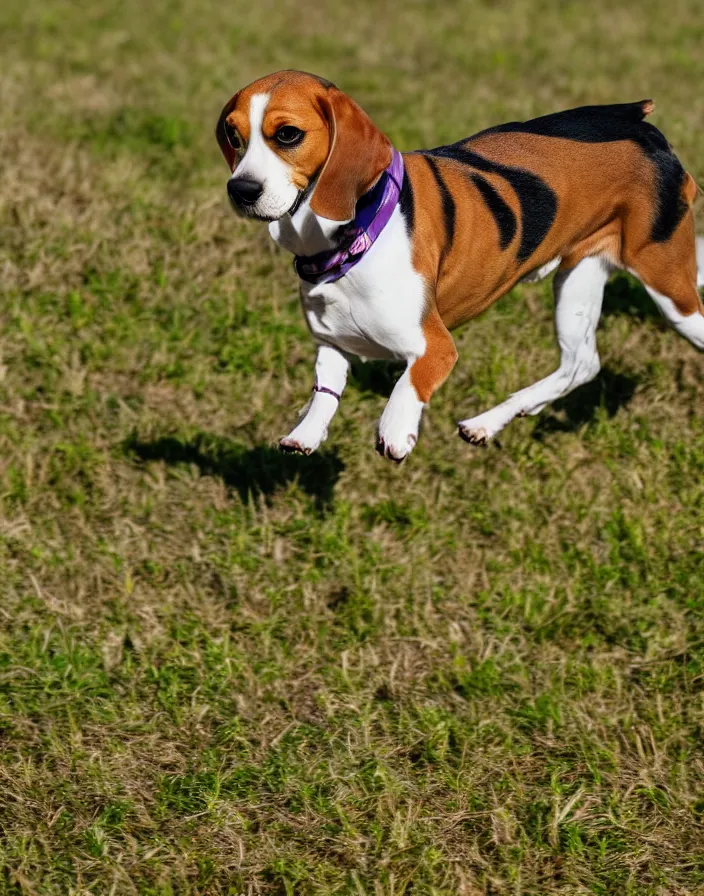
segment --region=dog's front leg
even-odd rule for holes
[[[280,448],[285,451],[302,453],[307,455],[315,451],[326,438],[329,425],[337,409],[341,395],[345,387],[349,363],[346,357],[333,347],[321,344],[318,349],[315,368],[315,383],[312,397],[304,411],[303,418],[291,433],[280,441]]]
[[[437,310],[433,309],[427,316],[422,325],[425,348],[423,355],[409,358],[406,370],[396,383],[379,423],[377,443],[377,450],[381,455],[399,463],[407,456],[416,444],[422,412],[432,395],[448,377],[457,360],[458,356],[452,337],[442,322]]]

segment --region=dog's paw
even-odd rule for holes
[[[397,463],[403,461],[413,449],[416,444],[424,405],[418,398],[415,390],[409,381],[408,372],[397,383],[379,421],[376,450],[381,455]]]
[[[412,407],[410,409],[401,407],[399,402],[394,405],[390,400],[380,420],[378,429],[376,449],[380,455],[398,463],[404,460],[413,449],[417,442],[420,419],[420,410]]]
[[[286,453],[299,453],[305,455],[310,455],[314,449],[308,446],[289,436],[281,439],[279,445],[280,450]]]
[[[497,424],[496,420],[492,419],[491,411],[473,418],[459,422],[458,427],[458,432],[461,438],[470,444],[480,446],[485,446],[501,430],[502,426]]]
[[[290,453],[299,453],[305,455],[309,455],[317,449],[327,436],[327,429],[322,429],[317,426],[311,426],[305,419],[287,436],[280,440],[279,446],[282,451]]]
[[[468,427],[464,424],[460,423],[458,426],[458,433],[463,440],[470,444],[480,446],[485,446],[490,438],[487,434],[485,429]]]
[[[376,450],[380,455],[399,464],[405,459],[416,444],[417,438],[414,434],[408,434],[405,439],[400,444],[397,442],[388,443],[384,437],[377,435]]]

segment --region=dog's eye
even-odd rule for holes
[[[226,138],[229,144],[236,152],[240,152],[242,148],[242,145],[240,137],[237,131],[227,120],[224,124],[224,130]]]
[[[275,139],[280,145],[289,147],[299,144],[304,136],[304,132],[294,126],[281,126],[276,132],[274,136]]]

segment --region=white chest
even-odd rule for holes
[[[403,358],[422,355],[425,347],[421,325],[425,309],[425,283],[412,266],[410,244],[400,212],[397,208],[389,223],[366,255],[343,277],[333,283],[314,285],[301,281],[301,301],[308,325],[316,340],[332,345],[345,352],[363,357],[376,359]]]

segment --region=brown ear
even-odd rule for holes
[[[375,182],[392,160],[392,147],[387,137],[379,131],[366,114],[356,103],[335,87],[331,87],[319,99],[322,112],[328,123],[330,138],[330,149],[313,194],[310,206],[315,214],[334,221],[347,221],[354,218],[356,202]]]
[[[229,142],[226,136],[225,129],[225,120],[235,106],[239,95],[238,91],[228,102],[224,107],[220,115],[216,128],[216,137],[222,153],[231,171],[235,169],[236,154]]]

